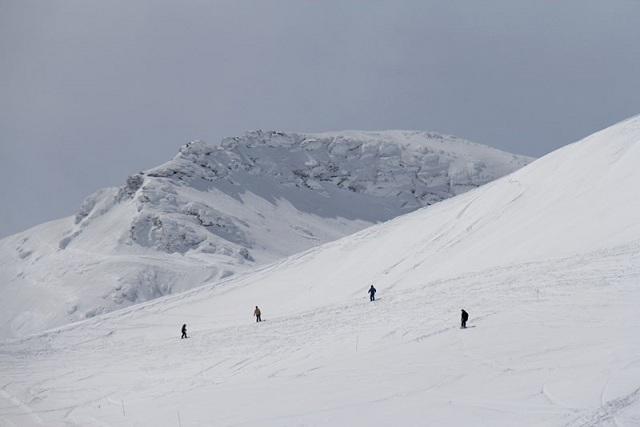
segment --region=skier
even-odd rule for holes
[[[372,284],[370,288],[368,291],[368,292],[370,296],[370,301],[375,301],[375,296],[376,290],[374,286]]]
[[[467,312],[463,309],[461,311],[461,329],[467,328],[466,327],[466,323],[468,319],[469,316]]]
[[[261,312],[258,306],[256,306],[254,311],[254,315],[256,318],[256,322],[261,322]]]
[[[187,325],[185,324],[184,323],[181,330],[182,334],[181,339],[183,339],[188,338],[187,333]]]

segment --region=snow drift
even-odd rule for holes
[[[122,187],[100,190],[86,199],[75,216],[48,223],[0,241],[0,297],[8,302],[0,313],[0,321],[7,326],[0,331],[0,337],[25,334],[96,315],[229,277],[346,235],[376,223],[456,195],[504,175],[526,164],[530,159],[435,133],[401,131],[306,134],[254,131],[242,137],[227,138],[215,146],[196,141],[183,146],[174,159],[158,167],[130,176]]]
[[[640,176],[640,115],[550,154],[512,174],[480,188],[231,279],[94,318],[33,337],[4,343],[0,348],[0,420],[19,425],[350,425],[466,425],[635,426],[640,422],[640,345],[635,324],[640,296],[640,199],[636,193]],[[457,326],[460,307],[471,313],[470,328],[462,331]],[[370,283],[375,282],[380,300],[369,304],[366,291]],[[251,323],[253,305],[260,305],[266,323]],[[180,324],[189,324],[191,339],[178,340]]]

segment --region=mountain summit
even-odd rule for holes
[[[99,190],[85,200],[75,216],[44,224],[0,241],[2,300],[13,302],[0,313],[4,336],[24,334],[84,318],[226,278],[343,236],[475,188],[526,165],[532,160],[453,137],[418,131],[359,132],[355,131],[312,134],[254,131],[239,137],[226,138],[214,146],[196,140],[182,147],[176,157],[163,165],[130,176],[122,187]]]

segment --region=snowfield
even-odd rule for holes
[[[354,131],[316,134],[252,131],[241,137],[227,138],[214,146],[195,141],[184,146],[172,161],[129,177],[123,187],[103,189],[88,197],[75,216],[55,221],[0,240],[0,299],[11,302],[0,309],[0,338],[22,336],[234,276],[389,219],[472,189],[520,168],[531,160],[450,136],[413,131],[358,132]]]
[[[251,271],[175,295],[157,299],[29,337],[0,343],[0,425],[37,426],[294,426],[409,425],[422,426],[640,426],[640,340],[636,329],[640,302],[640,119],[639,115],[554,152],[509,175],[474,190]],[[470,312],[469,329],[459,330],[460,308]],[[374,282],[380,299],[370,304],[365,291]],[[254,305],[261,307],[265,321],[257,325],[251,316]],[[179,340],[180,326],[187,322],[191,338]]]

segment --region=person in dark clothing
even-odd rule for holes
[[[254,315],[256,318],[256,322],[261,322],[261,311],[258,306],[256,306],[254,311]]]
[[[461,311],[461,327],[462,329],[466,328],[466,323],[468,319],[469,316],[467,312],[463,309]]]
[[[375,296],[376,290],[374,286],[372,284],[370,288],[368,291],[368,292],[370,296],[370,301],[375,301]]]
[[[188,338],[187,333],[187,325],[185,324],[184,323],[181,330],[182,334],[181,339],[183,339]]]

